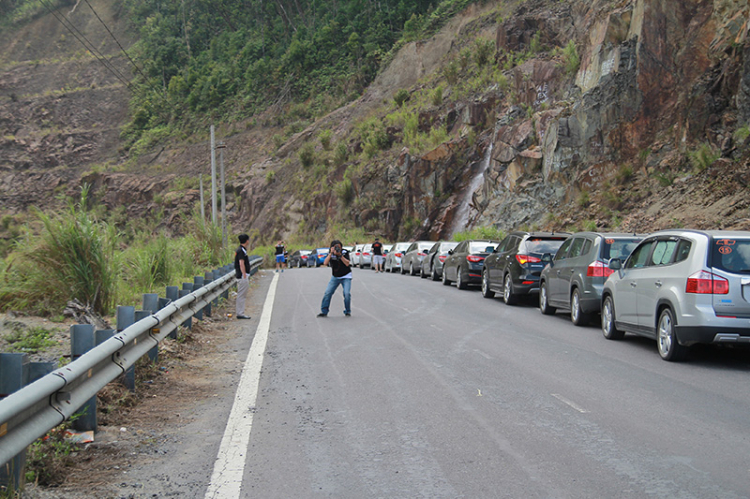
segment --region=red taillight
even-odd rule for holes
[[[427,253],[425,252],[421,252],[420,251],[419,256],[423,256],[423,257],[427,255]]]
[[[305,260],[309,257],[307,256],[302,256],[301,258],[304,260]]]
[[[447,258],[447,255],[441,255],[439,256],[438,257],[438,258],[440,261],[444,263]]]
[[[540,263],[541,259],[540,258],[529,255],[525,255],[519,254],[520,255],[516,255],[516,258],[519,263],[519,264],[523,265],[527,263]]]
[[[688,277],[686,287],[686,293],[703,294],[728,294],[729,290],[729,283],[727,279],[712,273],[702,270],[701,270]]]
[[[596,261],[588,266],[587,271],[587,277],[607,277],[615,271],[606,266],[602,261]]]
[[[370,254],[369,252],[365,252],[364,251],[363,256],[369,256]]]
[[[468,261],[474,263],[479,263],[485,260],[485,257],[481,256],[473,255],[468,255],[467,258]]]
[[[398,252],[394,254],[396,255],[395,256],[400,258],[401,256],[402,258],[402,253]]]

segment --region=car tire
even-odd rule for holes
[[[509,273],[505,275],[503,289],[503,298],[504,302],[508,305],[516,305],[518,296],[513,292],[513,287],[511,274]]]
[[[615,322],[616,318],[614,304],[612,297],[608,295],[603,300],[601,315],[602,323],[601,321],[603,335],[606,339],[613,340],[619,340],[624,337],[624,333],[616,328]]]
[[[584,326],[588,324],[589,316],[582,311],[580,301],[580,292],[578,288],[574,288],[570,301],[571,311],[571,320],[575,326]]]
[[[410,270],[409,274],[412,276],[416,276],[417,274],[417,273],[414,267],[414,263],[412,261],[412,264],[410,266]]]
[[[433,264],[431,271],[431,277],[433,281],[437,281],[441,279],[441,276],[438,275],[435,267]]]
[[[657,325],[657,348],[662,359],[674,362],[684,360],[688,351],[688,347],[679,344],[676,334],[674,315],[670,307],[665,307],[660,313]]]
[[[450,280],[448,280],[445,266],[443,269],[442,280],[443,285],[448,286],[452,285]]]
[[[405,275],[405,265],[403,261],[400,267],[400,273],[401,275]]]
[[[420,266],[420,278],[424,279],[428,277],[428,273],[427,275],[424,271],[424,267],[422,266]]]
[[[550,305],[549,304],[548,297],[547,284],[544,280],[540,283],[539,300],[539,307],[542,314],[547,315],[554,315],[556,312],[556,308]]]
[[[462,290],[467,289],[467,285],[465,281],[463,280],[462,275],[462,271],[460,267],[457,267],[457,278],[456,282],[457,288],[458,289]]]
[[[483,298],[495,298],[495,292],[490,289],[490,285],[488,273],[487,271],[484,271],[482,275],[482,282],[481,289]]]

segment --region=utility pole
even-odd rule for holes
[[[214,125],[211,125],[210,129],[211,139],[211,182],[212,204],[212,223],[215,225],[217,222],[217,202],[216,169],[215,140]]]
[[[225,179],[224,156],[224,149],[226,148],[226,144],[222,141],[217,146],[220,150],[220,177],[221,199],[221,213],[222,235],[222,240],[223,246],[227,246],[227,235],[226,212],[226,194]]]

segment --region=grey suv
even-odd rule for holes
[[[606,266],[611,258],[626,259],[645,235],[589,232],[581,232],[568,237],[554,256],[546,253],[542,258],[542,262],[547,264],[540,276],[539,298],[540,312],[549,315],[554,314],[558,308],[569,309],[572,322],[578,326],[587,324],[592,314],[599,313],[604,282],[613,271]]]
[[[750,344],[750,232],[670,230],[656,233],[643,240],[623,263],[619,258],[610,260],[609,266],[614,272],[605,283],[602,295],[602,331],[606,339],[621,339],[626,332],[656,339],[659,354],[664,360],[677,361],[684,358],[690,345],[701,343],[718,344]]]

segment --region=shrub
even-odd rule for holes
[[[709,143],[704,143],[699,146],[695,150],[688,152],[688,157],[696,172],[704,171],[720,157],[720,153],[714,149]]]
[[[311,142],[306,142],[302,147],[298,153],[298,156],[303,167],[308,168],[314,164],[315,160],[315,151],[314,146]]]
[[[442,104],[443,100],[443,94],[444,88],[441,84],[438,87],[434,89],[431,95],[431,101],[434,106],[439,106]]]
[[[402,107],[404,103],[408,100],[410,96],[408,90],[404,89],[400,89],[395,93],[393,98],[395,103],[398,108]]]
[[[480,69],[489,63],[495,51],[495,41],[484,38],[480,38],[476,40],[474,48],[474,61]]]
[[[580,58],[575,42],[571,39],[563,50],[563,56],[564,66],[567,74],[570,75],[574,74],[578,71],[580,64]]]
[[[458,242],[466,240],[473,239],[500,241],[505,237],[505,232],[493,226],[482,226],[480,227],[476,227],[468,231],[459,232],[453,235],[453,240]]]
[[[444,66],[442,71],[445,78],[449,85],[455,85],[458,81],[459,69],[457,61],[451,61],[446,65]]]
[[[325,151],[329,151],[331,146],[332,130],[328,129],[321,132],[318,137],[322,147]]]
[[[353,185],[350,179],[346,178],[340,182],[336,184],[335,189],[336,194],[345,206],[349,206],[354,198],[354,190]]]
[[[339,143],[336,147],[334,154],[333,161],[335,166],[340,166],[346,162],[348,158],[348,153],[346,145],[343,143]]]
[[[744,143],[747,138],[750,137],[750,126],[746,124],[734,132],[733,137],[736,142]]]
[[[633,168],[628,165],[622,165],[619,169],[617,175],[617,179],[621,182],[625,182],[630,179],[631,179],[634,173]]]

